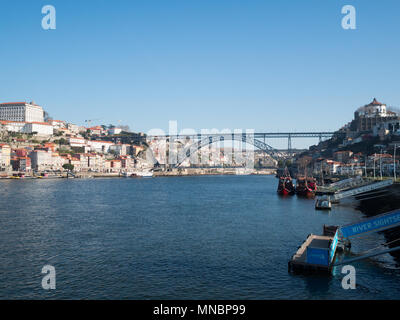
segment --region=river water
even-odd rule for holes
[[[314,211],[314,201],[293,196],[282,198],[276,194],[277,180],[271,176],[202,176],[141,179],[8,180],[0,182],[0,244],[0,298],[21,299],[298,299],[398,299],[400,290],[400,271],[390,254],[355,263],[357,290],[344,290],[341,285],[343,276],[338,266],[332,277],[292,275],[287,272],[288,261],[309,233],[321,234],[323,224],[340,225],[360,220],[364,215],[349,201],[335,206],[331,212]],[[385,242],[383,234],[372,234],[353,242],[352,251],[356,254]],[[41,286],[43,266],[49,264],[56,268],[56,290],[45,291]]]

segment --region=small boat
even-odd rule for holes
[[[296,180],[296,191],[297,195],[303,196],[310,197],[314,196],[316,191],[317,191],[317,186],[316,181],[314,178],[308,177],[298,177]]]
[[[295,188],[293,184],[292,178],[289,176],[283,176],[279,178],[278,188],[277,190],[278,194],[283,195],[291,195],[295,194]]]
[[[151,171],[140,171],[136,173],[138,177],[142,177],[145,178],[149,177],[153,177],[153,172]]]
[[[149,177],[153,177],[153,172],[151,171],[137,171],[133,172],[127,172],[123,174],[124,177],[129,178],[141,178],[141,177],[145,178]]]
[[[315,208],[317,210],[331,210],[332,205],[331,202],[330,197],[326,195],[322,195],[324,196],[319,197],[316,199]]]

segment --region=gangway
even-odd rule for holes
[[[346,179],[335,182],[330,184],[329,187],[338,188],[350,187],[355,186],[363,182],[363,180],[361,176],[356,176],[358,177],[350,178]]]
[[[337,201],[344,198],[357,195],[363,193],[383,188],[389,186],[393,184],[393,180],[391,179],[373,183],[361,186],[351,189],[344,191],[338,192],[333,195],[332,198],[333,201]]]
[[[392,211],[383,214],[366,219],[360,222],[355,223],[343,226],[339,228],[339,236],[344,239],[348,239],[370,232],[377,232],[400,226],[400,209]]]
[[[365,219],[359,222],[354,223],[339,227],[334,226],[328,227],[324,226],[324,236],[309,235],[309,236],[289,262],[289,271],[321,271],[330,273],[333,267],[369,258],[375,256],[400,250],[400,246],[366,254],[360,256],[352,259],[346,259],[339,262],[335,262],[337,248],[350,247],[350,239],[367,233],[384,231],[396,227],[400,227],[400,208],[380,215]],[[386,245],[400,240],[400,238],[385,244]]]

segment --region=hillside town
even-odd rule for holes
[[[400,117],[396,108],[391,108],[374,98],[372,102],[358,108],[354,113],[354,119],[338,130],[332,139],[320,142],[318,145],[310,147],[309,150],[303,153],[298,156],[295,163],[298,170],[311,172],[316,176],[331,176],[335,175],[342,176],[352,176],[361,175],[374,177],[391,176],[396,176],[399,172],[399,160],[396,156],[397,148],[400,147]]]
[[[0,175],[3,177],[11,175],[16,176],[33,175],[38,174],[44,176],[57,173],[70,172],[81,173],[85,172],[113,174],[151,167],[152,166],[138,155],[146,148],[139,143],[135,144],[121,143],[120,138],[123,134],[123,129],[110,125],[109,127],[103,126],[83,127],[62,120],[46,119],[44,109],[34,102],[12,102],[0,104]]]
[[[61,175],[68,173],[80,176],[118,176],[138,171],[151,171],[156,166],[167,171],[168,146],[165,141],[146,141],[144,133],[132,133],[127,126],[102,125],[90,126],[81,126],[62,120],[55,120],[49,117],[43,108],[33,102],[14,102],[0,103],[0,177],[15,177]],[[395,108],[391,108],[374,98],[372,102],[356,109],[353,120],[339,129],[331,139],[323,141],[299,154],[282,153],[279,162],[274,158],[267,155],[260,150],[254,151],[254,166],[258,171],[265,169],[265,173],[272,173],[279,167],[288,167],[293,171],[318,176],[353,176],[360,175],[378,177],[398,175],[399,163],[395,155],[400,143],[400,116]],[[205,165],[214,168],[235,166],[235,162],[229,162],[232,151],[226,148],[210,147],[199,150],[199,158],[205,152],[213,155]],[[181,163],[180,168],[198,168],[189,158]],[[176,141],[179,150],[190,143],[186,141]],[[147,150],[151,149],[150,157]]]

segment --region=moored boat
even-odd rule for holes
[[[331,210],[331,206],[332,208],[330,197],[327,195],[323,195],[319,197],[317,197],[315,205],[315,209],[320,210]]]
[[[153,177],[153,171],[147,170],[143,170],[141,171],[127,172],[123,173],[123,176],[127,178],[139,178],[143,177],[144,178],[149,177]]]
[[[310,197],[314,196],[316,191],[317,191],[317,186],[316,181],[314,178],[308,177],[298,177],[296,180],[296,194],[302,196]]]
[[[290,176],[283,176],[279,178],[278,188],[277,190],[278,194],[283,195],[293,195],[295,192],[295,188],[293,184],[293,182]]]

